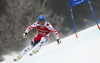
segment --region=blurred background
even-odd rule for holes
[[[45,15],[46,19],[46,21],[50,22],[59,34],[61,39],[68,36],[74,33],[74,30],[71,16],[70,9],[69,0],[0,0],[0,61],[2,61],[5,59],[1,56],[4,55],[6,55],[11,53],[12,52],[16,52],[20,51],[28,45],[36,33],[37,31],[36,29],[32,29],[29,33],[27,38],[20,41],[19,40],[19,39],[22,35],[24,31],[25,31],[27,27],[37,21],[37,19],[38,15],[42,14]],[[76,28],[77,32],[81,31],[81,30],[85,29],[94,25],[96,25],[96,23],[93,16],[89,6],[88,2],[86,2],[82,4],[77,6],[73,7],[73,12]],[[94,10],[94,12],[96,16],[99,23],[100,23],[100,18],[99,20],[100,14],[100,0],[90,0],[92,6]],[[56,40],[54,35],[51,33],[50,38],[51,39],[47,42],[50,43]]]

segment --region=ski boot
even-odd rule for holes
[[[17,61],[20,59],[21,59],[21,55],[20,54],[14,59],[12,60]]]
[[[33,51],[29,54],[31,56],[37,53],[39,51],[35,50]]]

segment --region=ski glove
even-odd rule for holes
[[[23,37],[26,38],[28,33],[28,32],[25,31],[23,34]]]
[[[61,42],[61,41],[58,37],[57,42],[59,45]]]

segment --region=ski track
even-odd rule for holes
[[[74,34],[68,37],[61,39],[62,43],[59,45],[57,45],[57,42],[54,42],[50,44],[43,46],[39,52],[35,55],[34,56],[30,56],[28,55],[29,53],[26,54],[23,58],[16,62],[13,62],[13,58],[15,58],[18,53],[14,53],[13,51],[12,55],[5,55],[4,57],[5,59],[6,60],[0,63],[100,63],[100,30],[96,27],[98,26],[94,26],[92,27],[91,27],[82,31],[81,31],[76,34],[78,34],[78,38],[77,40]]]

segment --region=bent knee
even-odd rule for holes
[[[42,37],[41,40],[43,42],[47,42],[48,38],[47,40],[47,37]]]

